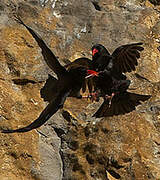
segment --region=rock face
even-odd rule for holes
[[[17,180],[29,180],[33,179],[50,180],[91,180],[120,179],[127,180],[148,179],[155,180],[160,178],[160,116],[159,112],[160,108],[160,84],[159,80],[160,76],[160,53],[159,48],[160,38],[159,1],[127,0],[67,0],[63,1],[57,0],[24,0],[8,0],[0,3],[0,95],[0,128],[17,128],[28,124],[37,118],[46,105],[40,97],[39,92],[45,81],[50,71],[44,61],[39,48],[34,40],[24,27],[18,24],[14,21],[13,14],[16,12],[21,16],[25,23],[34,29],[45,41],[59,59],[62,64],[66,64],[68,60],[73,61],[75,58],[85,56],[91,58],[90,50],[93,44],[102,43],[111,53],[117,47],[123,44],[135,42],[143,42],[145,50],[143,51],[139,60],[139,64],[135,72],[128,74],[128,76],[132,81],[131,87],[135,88],[134,92],[141,94],[149,94],[153,96],[149,101],[137,107],[137,109],[129,114],[107,118],[98,119],[92,118],[92,115],[101,104],[72,98],[68,98],[63,109],[58,112],[43,126],[37,130],[22,134],[0,134],[1,138],[0,147],[1,151],[0,156],[0,179]]]

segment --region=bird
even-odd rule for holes
[[[92,66],[94,70],[99,71],[98,77],[94,77],[94,81],[95,83],[93,96],[92,98],[98,101],[99,97],[103,97],[104,101],[100,107],[93,116],[98,118],[99,117],[104,117],[122,114],[128,113],[134,110],[137,105],[141,104],[141,101],[146,101],[152,96],[148,95],[141,95],[133,93],[127,91],[131,82],[124,73],[134,71],[136,66],[138,65],[137,59],[140,58],[140,52],[144,50],[143,46],[142,48],[143,43],[139,42],[140,43],[135,43],[123,45],[115,49],[111,56],[105,47],[101,44],[97,44],[92,47]]]
[[[110,55],[107,49],[101,44],[97,44],[92,47],[92,60],[87,58],[79,58],[65,66],[68,67],[73,67],[80,64],[86,64],[89,68],[100,72],[92,78],[94,79],[89,79],[88,84],[89,94],[84,98],[89,98],[93,101],[99,101],[100,96],[104,98],[104,102],[101,106],[93,116],[97,117],[110,116],[116,115],[123,114],[133,111],[137,105],[144,101],[148,100],[152,96],[148,95],[140,95],[131,93],[127,91],[131,82],[131,81],[127,79],[126,75],[124,75],[125,72],[129,72],[136,69],[135,68],[138,64],[137,59],[140,58],[140,53],[144,48],[140,46],[144,43],[134,43],[130,44],[123,45],[119,47]],[[54,85],[54,79],[51,86],[48,82],[54,78],[50,77],[46,82],[45,86],[41,89],[41,93],[45,96],[48,94],[53,94],[48,96],[48,100],[53,95]],[[117,102],[125,107],[121,109],[115,102]],[[132,105],[125,100],[126,99],[132,102]],[[51,89],[50,93],[46,93],[47,90]],[[128,63],[130,66],[128,67]],[[47,88],[52,87],[53,88]]]
[[[13,129],[4,129],[0,132],[4,133],[27,132],[37,128],[41,126],[54,114],[61,108],[62,108],[64,103],[66,99],[69,95],[75,95],[78,91],[78,94],[80,90],[83,84],[83,83],[88,75],[92,75],[90,76],[97,74],[93,71],[91,71],[84,66],[82,65],[73,66],[68,70],[63,66],[61,65],[56,57],[48,47],[39,35],[37,34],[20,19],[20,17],[16,17],[16,19],[20,24],[24,25],[34,38],[37,42],[42,51],[42,54],[45,60],[48,65],[56,74],[58,78],[59,79],[54,78],[56,89],[54,95],[47,106],[46,107],[41,113],[37,119],[30,124],[28,126],[12,130]],[[49,84],[49,80],[47,83]]]
[[[73,69],[72,69],[69,71],[68,71],[64,69],[63,75],[61,75],[61,78],[57,80],[57,84],[58,90],[57,94],[52,100],[41,113],[39,117],[34,121],[30,124],[28,126],[13,130],[9,129],[0,131],[3,133],[5,133],[26,132],[37,128],[41,126],[54,114],[61,108],[62,108],[65,101],[67,97],[70,93],[76,89],[80,89],[82,84],[84,80],[87,75],[87,70],[83,67],[77,67]]]
[[[108,117],[116,115],[125,114],[130,112],[136,109],[136,106],[140,105],[141,103],[147,100],[152,96],[148,95],[142,95],[130,92],[128,92],[128,89],[131,82],[127,79],[128,80],[118,80],[116,79],[112,76],[107,71],[103,71],[103,72],[98,73],[98,76],[94,78],[96,82],[95,84],[96,84],[95,96],[94,98],[98,101],[101,96],[103,98],[103,102],[99,108],[93,115],[93,117],[99,118],[102,117]]]
[[[42,98],[52,104],[52,100],[56,97],[59,92],[57,91],[58,87],[58,81],[63,73],[63,69],[70,71],[70,70],[80,66],[84,67],[88,69],[97,70],[90,72],[91,76],[97,76],[92,79],[88,79],[84,80],[79,88],[75,88],[67,95],[78,98],[82,98],[79,90],[82,88],[83,93],[86,89],[86,83],[88,86],[89,92],[89,96],[96,93],[92,91],[98,92],[98,97],[102,96],[105,104],[109,104],[106,110],[111,108],[111,102],[118,101],[119,94],[126,94],[126,91],[130,84],[130,80],[127,80],[125,75],[122,73],[129,72],[136,69],[135,68],[138,64],[137,60],[140,56],[140,53],[144,48],[140,46],[144,43],[135,43],[123,45],[119,47],[110,55],[107,49],[101,44],[97,44],[92,47],[92,60],[85,57],[76,59],[76,60],[68,64],[62,68],[56,57],[53,53],[41,38],[39,35],[38,35],[19,18],[15,19],[21,24],[26,27],[33,37],[37,42],[42,51],[42,54],[48,66],[57,74],[58,80],[50,75],[40,92]],[[99,117],[98,113],[95,113],[94,116]],[[96,71],[99,71],[99,75],[97,75]],[[123,99],[125,96],[121,96],[121,99]],[[100,107],[99,109],[104,109]],[[100,112],[99,110],[96,112]]]
[[[109,82],[113,80],[126,80],[127,78],[125,74],[124,73],[133,71],[138,64],[137,59],[140,58],[140,52],[144,50],[144,48],[140,45],[143,45],[142,41],[137,43],[134,43],[122,45],[114,50],[112,54],[110,54],[108,50],[101,44],[95,44],[92,48],[92,61],[88,61],[91,62],[91,68],[96,71],[101,72],[105,71],[106,72],[102,74],[110,77],[107,81]],[[100,78],[95,77],[92,84],[92,90],[94,85],[94,91],[96,91],[97,87],[97,79],[102,79]],[[89,93],[89,97],[93,100],[96,99],[98,99],[94,96],[98,94],[97,93]],[[108,82],[108,88],[110,87],[112,83],[110,85]],[[121,82],[115,81],[119,84]],[[128,83],[128,80],[125,82]]]
[[[140,58],[140,52],[144,50],[144,48],[140,45],[144,45],[140,41],[139,43],[135,43],[123,45],[115,49],[111,55],[109,52],[103,45],[99,44],[95,44],[92,48],[92,69],[93,69],[99,72],[103,72],[104,71],[106,73],[101,73],[101,76],[97,78],[96,76],[93,81],[96,81],[94,89],[95,92],[98,88],[100,89],[102,88],[97,86],[103,83],[99,82],[102,81],[107,81],[108,83],[105,82],[106,86],[105,88],[105,92],[109,91],[110,93],[111,89],[115,89],[116,88],[111,86],[115,85],[116,83],[119,84],[123,81],[123,85],[125,80],[126,80],[125,84],[130,84],[130,81],[129,81],[124,73],[133,71],[138,64],[137,59]],[[97,93],[93,93],[90,95],[92,99],[96,99],[95,95],[97,95]],[[102,79],[102,74],[107,77]],[[103,87],[104,89],[104,84]],[[114,92],[113,95],[114,97]]]

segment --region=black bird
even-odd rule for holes
[[[100,72],[98,77],[94,77],[94,93],[92,93],[91,98],[98,100],[102,95],[104,102],[98,110],[93,116],[98,117],[111,116],[115,115],[124,114],[133,111],[137,105],[141,104],[141,101],[146,101],[152,96],[146,95],[141,95],[127,92],[128,87],[129,89],[130,82],[124,73],[134,71],[136,66],[138,65],[137,59],[140,58],[140,52],[144,50],[143,46],[142,48],[143,43],[133,43],[129,44],[123,45],[117,48],[111,55],[105,47],[101,44],[97,44],[92,47],[92,58],[93,60],[92,65],[93,69]]]
[[[51,75],[49,74],[45,84],[43,87],[40,91],[41,96],[44,100],[45,101],[50,102],[56,94],[57,90],[58,92],[57,85],[57,79]],[[73,68],[81,66],[81,67],[85,67],[87,69],[92,69],[91,60],[87,58],[83,57],[84,58],[79,58],[72,62],[64,66],[67,70],[69,70]],[[81,88],[83,93],[85,92],[87,87],[88,87],[90,93],[91,93],[93,88],[92,79],[87,78],[84,82],[83,80],[82,86]],[[74,92],[70,93],[69,97],[71,97],[82,98],[82,94],[81,96],[80,91],[76,91],[76,89]]]
[[[87,72],[85,68],[83,67],[79,67],[72,69],[69,71],[65,70],[65,68],[64,67],[63,72],[59,79],[57,81],[57,85],[58,91],[56,96],[52,100],[46,107],[42,112],[38,118],[33,122],[29,125],[25,127],[13,130],[2,130],[2,133],[7,133],[22,132],[26,132],[39,127],[44,124],[47,120],[61,108],[62,108],[67,96],[69,96],[70,93],[76,89],[80,89],[85,78],[87,74]],[[62,65],[61,68],[63,67]]]
[[[28,126],[13,130],[9,129],[0,131],[3,133],[5,133],[26,132],[39,127],[44,124],[47,120],[61,108],[62,108],[67,96],[71,95],[75,95],[78,91],[79,92],[87,75],[87,68],[81,65],[82,66],[74,66],[72,67],[68,70],[60,64],[56,57],[55,56],[45,43],[31,28],[24,24],[22,20],[19,18],[15,19],[21,24],[24,25],[31,34],[35,39],[42,50],[42,54],[49,67],[57,74],[58,79],[54,79],[56,86],[57,90],[55,91],[54,96],[49,102],[49,103],[46,107],[42,112],[38,118],[29,125]],[[92,72],[88,71],[88,74],[92,74]]]
[[[106,70],[104,71],[99,73],[98,75],[99,76],[94,78],[96,82],[95,98],[96,100],[100,98],[98,97],[103,97],[104,101],[100,107],[97,111],[93,116],[98,117],[96,118],[103,117],[107,117],[115,115],[125,114],[130,112],[134,110],[136,106],[142,104],[140,103],[147,100],[152,96],[148,95],[141,95],[133,93],[127,91],[130,84],[130,80],[118,80],[116,79],[112,76],[109,74],[111,73]]]
[[[140,58],[140,53],[144,48],[140,46],[144,43],[131,43],[133,44],[129,44],[123,45],[115,49],[111,56],[110,54],[106,48],[102,45],[101,44],[97,44],[92,47],[92,68],[97,71],[105,71],[105,73],[101,73],[101,74],[100,78],[95,77],[94,79],[95,83],[95,89],[94,91],[100,90],[100,89],[104,92],[103,88],[104,88],[106,93],[107,93],[108,90],[109,92],[113,89],[115,89],[116,88],[111,86],[115,85],[117,90],[118,88],[118,84],[121,84],[122,80],[124,80],[123,83],[128,84],[129,87],[130,81],[125,79],[127,79],[127,77],[122,73],[128,72],[132,72],[130,71],[135,70],[135,66],[139,65],[138,64],[137,59]],[[98,93],[92,93],[91,96],[92,99],[96,99],[95,95]],[[107,77],[102,77],[102,75]],[[109,94],[106,94],[107,95],[109,96]]]
[[[134,71],[136,66],[138,65],[137,59],[140,58],[140,52],[144,50],[144,48],[140,45],[143,45],[143,43],[139,42],[140,43],[135,43],[123,45],[115,49],[111,56],[110,54],[106,48],[102,45],[101,44],[97,44],[92,47],[92,57],[93,61],[92,65],[94,70],[99,71],[107,70],[110,72],[111,76],[115,77],[117,80],[120,79],[126,79],[126,77],[123,73]]]
[[[91,68],[99,72],[105,71],[107,73],[102,73],[101,75],[109,77],[108,81],[107,79],[108,85],[105,89],[108,87],[109,92],[111,89],[112,83],[109,82],[113,80],[115,85],[115,80],[126,80],[127,78],[125,74],[122,73],[124,73],[133,71],[138,64],[137,59],[140,58],[140,51],[144,50],[144,48],[140,45],[144,44],[140,42],[141,43],[135,43],[123,45],[115,49],[111,56],[110,54],[106,48],[102,45],[101,44],[97,44],[92,47],[92,61],[88,61],[91,62]],[[92,90],[94,85],[94,91],[96,91],[97,87],[97,78],[94,78],[94,80],[92,80]],[[90,99],[96,99],[95,95],[98,93],[91,93],[88,95],[92,98]],[[119,85],[121,83],[117,81],[116,81]],[[126,82],[128,85],[128,80]]]

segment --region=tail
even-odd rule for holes
[[[143,95],[127,92],[125,92],[125,93],[117,95],[114,96],[112,100],[111,106],[109,106],[109,100],[104,100],[103,104],[100,107],[97,111],[93,116],[98,118],[103,117],[110,117],[116,115],[124,114],[134,111],[136,107],[137,106],[141,104],[141,102],[143,102],[147,100],[152,96],[148,95]]]

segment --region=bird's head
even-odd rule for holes
[[[106,48],[102,45],[101,44],[97,44],[93,46],[92,49],[92,58],[95,59],[99,57],[99,56],[108,55],[109,55],[109,53]]]

